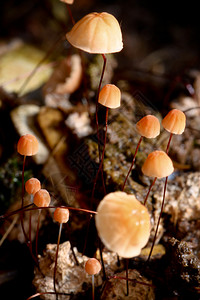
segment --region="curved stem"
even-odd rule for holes
[[[150,252],[148,257],[147,262],[147,264],[150,259],[155,243],[158,230],[159,225],[163,211],[165,198],[166,189],[168,177],[166,177],[165,182],[164,188],[163,197],[161,208],[160,214],[159,217],[157,224],[155,233],[153,241]]]
[[[106,141],[107,135],[107,131],[108,115],[108,106],[106,109],[106,114],[105,127],[106,125],[104,140],[104,144],[102,152],[102,155],[100,163],[99,168],[96,175],[93,186],[92,195],[92,197],[91,197],[93,201],[94,193],[95,189],[99,173],[101,170],[103,173],[103,162],[105,151]],[[106,191],[103,192],[106,194]]]
[[[125,187],[125,186],[130,173],[133,167],[136,155],[138,151],[140,145],[143,138],[143,136],[141,136],[136,148],[133,158],[132,163],[129,170],[124,182],[122,189],[123,192]]]
[[[58,256],[59,246],[61,234],[62,227],[62,223],[60,223],[58,238],[57,245],[56,255],[55,259],[54,274],[53,278],[54,284],[54,289],[56,296],[56,300],[58,299],[58,296],[56,290],[56,278],[57,266],[57,262]]]
[[[155,177],[150,187],[146,196],[143,204],[146,205],[147,200],[150,192],[157,179],[157,177]]]

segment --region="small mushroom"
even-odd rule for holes
[[[106,107],[106,113],[105,124],[106,130],[105,128],[104,144],[102,152],[102,154],[98,171],[97,172],[94,182],[92,193],[92,199],[93,199],[95,188],[99,173],[101,170],[103,173],[103,162],[105,151],[106,141],[107,135],[108,115],[108,109],[110,108],[115,109],[113,108],[117,108],[120,106],[121,96],[121,92],[119,88],[116,85],[112,84],[106,84],[101,90],[99,94],[98,104],[99,103]],[[103,175],[102,173],[102,177],[104,189],[105,192],[104,180],[103,179]]]
[[[67,223],[69,219],[69,210],[67,208],[61,207],[63,208],[57,207],[54,213],[54,220],[60,223],[58,238],[57,245],[56,255],[55,259],[54,274],[53,281],[54,279],[54,290],[57,298],[56,284],[56,280],[57,264],[58,255],[60,240],[62,228],[62,224],[65,223]]]
[[[92,275],[92,300],[96,299],[95,298],[95,296],[94,289],[95,289],[94,284],[94,275],[98,274],[99,273],[101,269],[101,265],[99,261],[95,258],[92,258],[88,259],[88,260],[85,265],[85,270],[87,274]]]
[[[142,141],[143,137],[149,138],[153,138],[157,137],[160,133],[160,123],[158,119],[154,116],[152,115],[148,115],[144,117],[139,121],[138,121],[136,125],[136,129],[141,136],[138,142],[133,158],[132,163],[130,167],[124,182],[122,189],[123,192],[128,178],[128,176],[129,176],[134,164],[135,158],[138,151],[140,145]]]
[[[51,199],[49,193],[46,189],[41,189],[34,194],[33,203],[38,207],[48,207],[50,203]],[[41,209],[39,209],[38,214],[38,219],[36,235],[36,257],[38,257],[38,241],[39,225],[40,221]]]

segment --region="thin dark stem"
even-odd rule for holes
[[[105,127],[106,125],[104,140],[104,146],[102,151],[102,155],[100,163],[99,168],[96,175],[93,186],[92,195],[91,199],[92,198],[93,201],[94,193],[98,177],[100,171],[103,171],[103,163],[105,151],[106,142],[107,134],[107,129],[108,125],[107,127],[108,119],[108,106],[106,109],[106,114]],[[104,194],[106,194],[106,191],[104,191]]]
[[[102,244],[100,239],[98,239],[99,241],[99,249],[101,261],[103,273],[103,280],[106,280],[107,278],[105,270],[105,266],[104,263],[102,249]]]
[[[24,175],[25,165],[26,157],[25,155],[23,161],[22,176],[22,184],[21,199],[21,208],[20,219],[22,230],[24,235],[25,241],[28,247],[29,247],[29,240],[27,235],[25,231],[23,219],[24,215],[24,209],[23,211],[24,205]]]
[[[39,228],[40,221],[41,209],[39,209],[38,214],[37,231],[36,229],[36,247],[35,245],[36,253],[36,258],[38,258],[38,242]]]
[[[89,218],[87,226],[85,240],[83,250],[82,252],[84,256],[85,252],[87,245],[89,230],[92,217],[92,215],[90,215]]]
[[[169,150],[170,143],[173,135],[173,133],[171,133],[169,139],[166,150],[166,154],[168,154]]]
[[[32,215],[32,211],[30,211],[29,214],[29,242],[30,242],[29,246],[31,253],[32,251],[32,245],[31,230],[31,223]]]
[[[128,271],[129,259],[126,259],[126,296],[130,295],[129,294],[129,288],[128,275]]]
[[[141,136],[136,148],[133,158],[132,163],[129,170],[124,182],[122,189],[123,192],[125,187],[125,186],[130,173],[133,167],[136,155],[138,151],[138,150],[143,138],[143,136]]]
[[[157,179],[157,177],[155,177],[150,187],[146,196],[143,204],[146,205],[147,200],[150,192]]]
[[[25,206],[24,207],[11,212],[0,216],[0,219],[5,219],[13,215],[21,212],[21,211],[26,209],[33,205],[34,204],[29,204]]]
[[[56,278],[57,266],[57,262],[58,256],[59,246],[61,234],[62,227],[62,223],[60,223],[58,238],[57,245],[56,255],[55,259],[54,274],[53,278],[54,284],[54,289],[56,296],[56,300],[58,299],[58,296],[56,290]]]
[[[166,177],[165,182],[164,189],[163,198],[162,202],[161,209],[159,217],[157,224],[155,233],[153,241],[149,255],[147,260],[147,264],[149,261],[151,256],[155,243],[157,235],[159,225],[163,211],[164,206],[165,196],[167,184],[168,177]]]
[[[106,65],[106,61],[107,61],[106,57],[103,53],[102,56],[104,61],[101,75],[99,84],[96,97],[96,124],[97,132],[98,144],[99,160],[100,163],[101,157],[100,141],[99,130],[98,113],[98,100],[101,87],[101,86],[103,79],[104,74]],[[104,181],[103,174],[103,170],[101,170],[102,181],[104,192],[104,194],[106,194]]]
[[[72,14],[71,10],[70,5],[66,3],[67,8],[69,16],[70,16],[71,21],[74,26],[75,22],[75,21]]]

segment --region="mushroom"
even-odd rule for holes
[[[104,62],[96,97],[96,122],[98,142],[99,156],[99,162],[100,160],[100,152],[98,116],[98,104],[99,94],[104,73],[106,65],[106,58],[105,54],[118,52],[122,50],[123,46],[121,29],[119,24],[116,18],[112,15],[106,12],[98,13],[94,12],[85,16],[74,25],[70,32],[66,33],[66,37],[70,44],[77,48],[90,53],[97,54],[101,54],[103,58]]]
[[[101,169],[103,173],[103,161],[105,152],[106,141],[107,133],[108,114],[108,110],[109,108],[114,109],[119,107],[120,106],[121,96],[121,92],[119,88],[116,85],[112,84],[106,84],[101,90],[99,94],[98,103],[106,107],[105,127],[104,145],[103,147],[101,159],[98,171],[97,172],[94,182],[92,193],[92,198],[93,200],[94,192],[98,176]],[[103,178],[103,174],[102,175],[102,180]],[[103,183],[104,185],[104,181],[103,179]],[[104,189],[105,191],[105,186]]]
[[[183,133],[185,129],[186,123],[186,118],[185,114],[181,111],[177,109],[171,109],[173,110],[169,111],[162,121],[162,125],[169,133],[170,131],[170,135],[166,151],[168,154],[169,147],[171,140],[173,134],[177,134],[179,135]]]
[[[88,260],[85,265],[85,270],[87,274],[92,275],[92,300],[96,299],[95,298],[94,287],[94,275],[98,274],[99,273],[101,269],[101,265],[99,261],[95,258],[92,258],[88,259]]]
[[[156,117],[152,115],[146,115],[146,116],[136,123],[136,129],[141,136],[137,145],[133,158],[132,163],[130,167],[127,175],[124,182],[122,189],[123,192],[129,175],[133,167],[136,155],[138,151],[140,144],[142,141],[143,137],[150,138],[150,139],[153,138],[157,137],[160,133],[160,123],[157,117]]]
[[[149,154],[142,167],[142,172],[147,176],[154,177],[154,180],[150,187],[148,192],[144,201],[144,205],[146,204],[148,197],[149,194],[157,178],[162,178],[166,177],[164,188],[163,197],[160,214],[158,220],[154,237],[150,252],[147,260],[148,262],[150,258],[152,253],[156,238],[160,221],[164,206],[165,196],[167,184],[167,180],[168,176],[172,174],[174,170],[173,164],[169,156],[164,151],[160,151],[158,150]]]
[[[51,199],[49,193],[46,189],[41,189],[34,194],[33,203],[38,207],[48,207],[50,203]],[[39,209],[38,214],[38,219],[36,235],[36,257],[38,257],[38,239],[39,227],[40,219],[41,209]]]
[[[21,201],[22,199],[21,205],[22,211],[20,215],[21,224],[23,233],[27,244],[28,246],[28,238],[25,232],[23,221],[23,217],[24,197],[24,172],[25,166],[26,156],[30,156],[35,155],[38,151],[38,142],[35,136],[34,136],[30,134],[26,134],[22,136],[21,136],[17,144],[17,149],[18,153],[24,156],[22,174],[22,186]]]
[[[25,189],[27,193],[31,196],[31,203],[33,203],[33,198],[35,193],[41,189],[41,185],[40,181],[36,178],[30,178],[30,179],[26,181],[25,185]],[[30,249],[32,250],[31,233],[31,222],[32,212],[30,209],[29,216],[29,235]]]
[[[116,252],[120,256],[126,258],[134,257],[140,254],[141,250],[146,244],[148,241],[150,233],[150,216],[146,207],[138,201],[134,195],[131,195],[120,191],[107,194],[99,204],[97,208],[97,213],[95,216],[95,221],[99,237],[107,248],[112,251]]]
[[[31,202],[33,202],[33,197],[35,193],[41,189],[41,185],[40,181],[36,178],[33,177],[26,181],[25,185],[25,189],[27,193],[31,195]]]
[[[54,279],[54,290],[56,295],[56,299],[57,299],[56,282],[56,281],[57,263],[59,247],[61,234],[62,228],[63,223],[67,223],[69,219],[69,210],[66,208],[62,207],[58,207],[54,212],[54,220],[60,223],[58,238],[57,245],[56,255],[55,259],[54,274],[53,281]]]

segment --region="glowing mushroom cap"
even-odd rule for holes
[[[40,181],[36,178],[30,178],[30,179],[26,181],[25,186],[25,190],[26,190],[28,194],[33,194],[33,195],[38,191],[41,189],[41,185]]]
[[[74,0],[60,0],[60,1],[65,3],[68,4],[73,4]]]
[[[48,207],[50,203],[51,199],[49,194],[47,190],[45,189],[41,189],[35,193],[33,200],[34,204],[39,207]]]
[[[69,219],[69,210],[65,208],[58,208],[60,207],[56,208],[55,212],[54,213],[54,220],[60,223],[67,223]]]
[[[147,243],[150,235],[150,216],[146,207],[138,201],[134,195],[129,195],[124,192],[117,191],[106,195],[100,203],[97,209],[97,215],[95,216],[95,220],[98,233],[100,238],[106,247],[110,250],[125,258],[133,257],[139,255],[141,250]]]
[[[38,142],[35,136],[34,136],[30,134],[26,134],[26,135],[21,136],[18,142],[17,147],[17,151],[22,155],[26,156],[30,156],[35,155],[38,151]]]
[[[109,108],[116,108],[120,106],[121,94],[120,89],[116,86],[112,84],[106,84],[101,90],[99,94],[98,102],[103,105]]]
[[[94,12],[87,15],[77,22],[70,31],[66,35],[67,40],[75,47],[90,53],[96,53],[100,54],[113,53],[121,51],[123,47],[121,30],[118,22],[114,16],[108,13],[104,12],[100,13]]]
[[[166,177],[173,173],[174,170],[172,161],[168,155],[163,151],[161,151],[157,150],[149,154],[144,163],[142,167],[142,171],[144,175],[152,177],[156,177],[161,178]]]
[[[88,260],[85,265],[85,269],[86,273],[88,273],[90,275],[94,275],[99,273],[101,269],[101,265],[99,261],[95,258],[92,258],[88,259]]]
[[[162,121],[162,124],[165,129],[169,132],[175,134],[181,134],[184,132],[186,124],[186,118],[185,114],[181,111],[177,109],[172,109],[164,118]]]
[[[153,138],[157,137],[160,133],[160,123],[157,117],[156,117],[152,115],[148,115],[144,117],[139,121],[137,122],[136,127],[137,130],[140,135],[145,137],[148,138]]]

